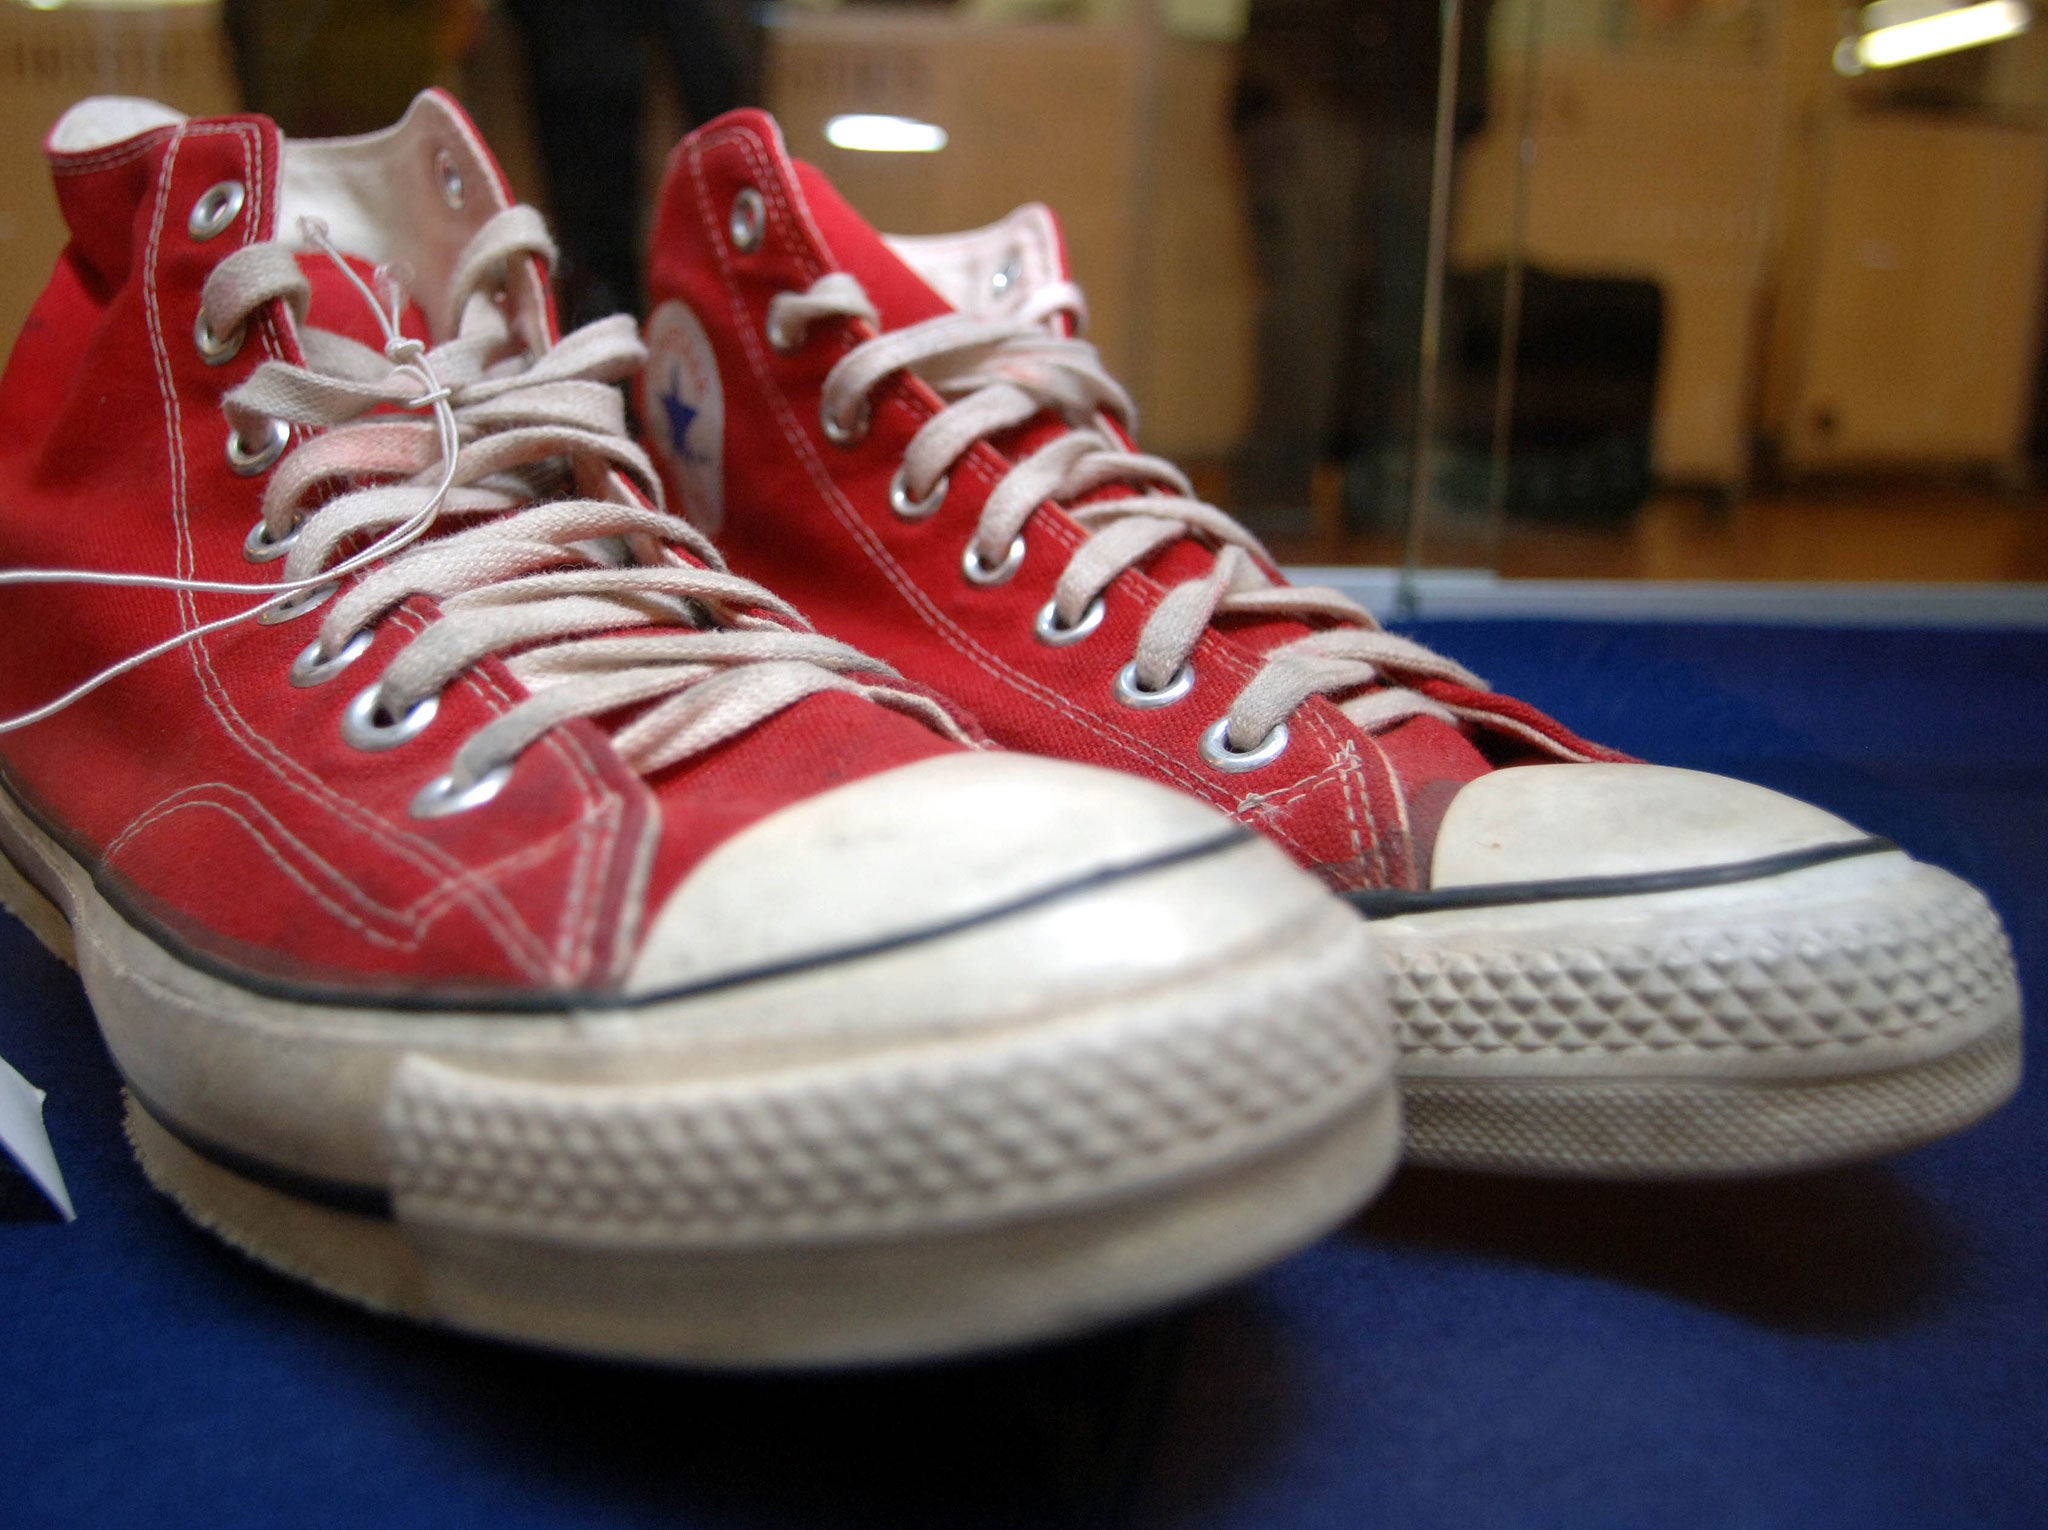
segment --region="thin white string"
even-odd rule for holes
[[[134,572],[64,569],[0,569],[0,585],[78,584],[264,597],[248,608],[183,631],[114,662],[47,703],[0,722],[1,736],[47,719],[124,674],[178,648],[271,611],[302,591],[333,584],[412,545],[432,528],[455,479],[460,442],[450,391],[435,372],[423,342],[403,334],[399,322],[401,296],[393,285],[390,313],[332,243],[326,225],[314,217],[300,218],[300,235],[333,262],[368,305],[385,337],[384,353],[396,370],[418,381],[423,391],[399,406],[409,410],[432,409],[441,459],[439,484],[417,512],[368,546],[339,563],[301,579],[259,583],[203,580]]]

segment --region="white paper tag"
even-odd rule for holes
[[[0,1146],[67,1222],[75,1220],[75,1213],[54,1152],[43,1123],[44,1092],[37,1089],[0,1058]]]

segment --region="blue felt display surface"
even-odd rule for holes
[[[0,1051],[51,1094],[49,1120],[81,1217],[71,1228],[27,1218],[19,1196],[0,1194],[0,1525],[966,1527],[985,1525],[1291,1527],[2048,1525],[2048,1215],[2041,1088],[1966,1135],[1878,1167],[1748,1184],[1666,1188],[1561,1185],[1410,1171],[1356,1224],[1256,1281],[1177,1316],[1085,1342],[994,1361],[890,1374],[767,1380],[704,1378],[577,1362],[376,1321],[261,1271],[195,1230],[146,1186],[120,1138],[117,1086],[74,979],[14,923],[0,918]],[[1443,622],[1409,630],[1595,737],[1659,761],[1722,770],[1806,796],[1980,882],[2004,913],[2036,991],[2048,980],[2048,640],[2040,636]]]

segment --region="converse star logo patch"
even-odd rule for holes
[[[649,355],[641,386],[643,416],[674,507],[708,534],[716,535],[723,521],[723,392],[714,352],[701,322],[685,303],[673,300],[661,304],[649,318],[644,336]]]
[[[672,453],[683,463],[701,462],[702,458],[695,453],[690,444],[690,428],[698,417],[698,410],[686,402],[681,395],[682,382],[679,367],[672,370],[674,374],[659,398],[668,421],[669,445]]]

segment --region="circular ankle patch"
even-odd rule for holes
[[[644,338],[649,354],[641,384],[641,405],[645,430],[669,488],[679,503],[673,507],[708,535],[716,536],[723,521],[722,460],[724,422],[723,395],[715,354],[705,329],[693,311],[678,299],[657,306],[645,327]]]

